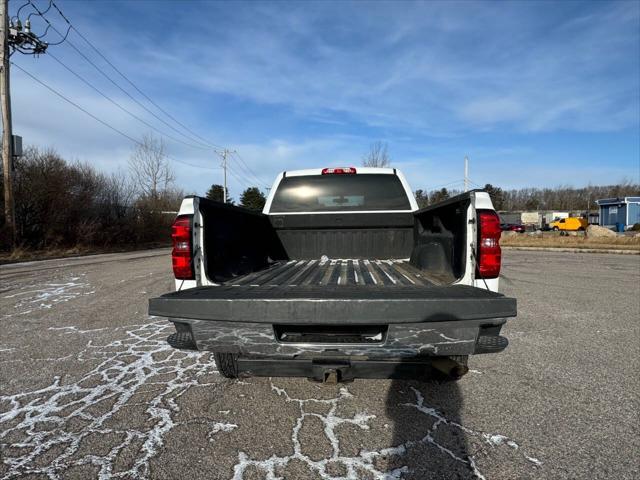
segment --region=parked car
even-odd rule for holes
[[[520,233],[524,233],[526,230],[525,226],[521,224],[502,224],[501,227],[502,231],[514,231]]]
[[[552,230],[557,231],[584,231],[589,226],[588,222],[585,218],[577,217],[569,217],[554,221],[549,225]]]
[[[361,378],[393,377],[406,371],[417,377],[433,369],[453,380],[467,372],[468,355],[500,352],[509,342],[499,333],[507,318],[516,316],[516,300],[497,293],[501,263],[499,218],[486,191],[471,191],[419,210],[405,176],[398,169],[350,167],[287,171],[277,176],[262,213],[194,196],[185,197],[173,226],[172,260],[177,290],[149,300],[149,314],[168,317],[177,330],[167,341],[177,349],[213,351],[219,371],[228,378],[240,375],[301,376],[329,382]]]

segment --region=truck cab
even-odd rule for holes
[[[192,196],[184,199],[173,229],[173,264],[177,291],[150,300],[150,314],[167,317],[177,329],[168,342],[176,348],[214,351],[219,370],[229,378],[240,375],[305,376],[319,380],[391,376],[407,367],[419,372],[432,367],[453,376],[466,372],[468,355],[502,351],[509,342],[498,333],[508,317],[516,316],[516,300],[497,293],[501,262],[499,218],[486,191],[471,191],[419,210],[406,178],[398,169],[341,167],[288,171],[278,174],[261,213]]]

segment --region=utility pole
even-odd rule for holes
[[[227,160],[228,150],[224,149],[221,154],[222,158],[222,163],[221,165],[223,169],[224,174],[223,191],[223,203],[227,203]]]
[[[23,25],[19,17],[15,23],[9,19],[8,0],[0,0],[0,100],[3,129],[2,136],[2,154],[5,222],[9,231],[12,246],[15,247],[17,240],[17,231],[15,217],[15,203],[13,193],[12,175],[14,148],[13,144],[10,87],[10,56],[13,52],[17,51],[23,54],[38,55],[46,52],[48,44],[32,31],[29,16]],[[20,14],[21,7],[16,13]]]
[[[3,128],[2,143],[3,182],[4,192],[4,206],[5,222],[9,231],[12,248],[16,244],[16,236],[15,211],[14,205],[12,175],[12,121],[11,114],[9,56],[9,33],[8,0],[0,0],[0,27],[2,30],[0,33],[0,68],[2,69],[0,73],[0,98]]]
[[[227,166],[228,168],[227,161],[227,156],[231,153],[235,153],[235,150],[231,151],[225,148],[221,151],[215,151],[222,159],[221,166],[223,170],[224,179],[223,184],[223,203],[227,203]]]
[[[464,190],[466,193],[469,189],[469,163],[468,156],[465,156],[464,161]]]

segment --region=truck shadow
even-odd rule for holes
[[[409,375],[405,373],[397,373],[388,391],[386,402],[387,417],[393,422],[393,451],[386,469],[404,479],[459,479],[476,478],[468,449],[467,437],[460,417],[463,401],[460,389],[456,382],[439,380],[428,371],[424,376]],[[425,379],[419,382],[416,378]]]

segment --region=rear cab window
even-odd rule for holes
[[[411,205],[406,191],[397,175],[393,174],[365,174],[326,174],[284,177],[279,183],[271,204],[270,213],[320,212],[345,211],[402,211],[411,210]]]

